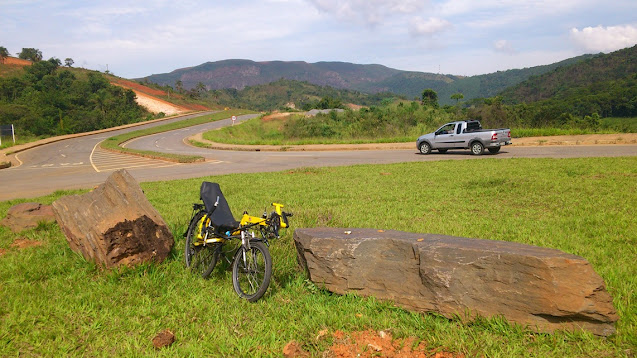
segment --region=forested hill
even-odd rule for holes
[[[446,85],[438,90],[438,96],[442,104],[449,104],[450,96],[456,93],[463,93],[465,101],[476,98],[487,98],[495,96],[507,88],[514,86],[534,76],[537,76],[554,71],[559,68],[566,67],[593,57],[593,55],[582,55],[551,64],[520,69],[514,69],[487,74],[461,78]]]
[[[637,45],[630,48],[623,49],[609,54],[600,54],[574,64],[557,68],[550,72],[538,76],[534,76],[525,81],[505,90],[501,94],[506,102],[513,103],[532,102],[550,99],[567,99],[579,94],[588,96],[605,93],[623,88],[629,92],[632,85],[634,94],[634,84],[637,74]]]
[[[62,67],[59,59],[52,58],[46,61],[39,61],[27,66],[7,70],[8,65],[0,64],[0,125],[13,124],[19,137],[45,137],[64,134],[83,132],[137,122],[152,118],[151,114],[137,104],[135,100],[136,94],[131,90],[111,85],[102,73],[80,69]]]

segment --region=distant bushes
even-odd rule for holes
[[[401,103],[387,106],[373,106],[369,108],[363,108],[357,111],[349,110],[339,113],[334,111],[327,114],[319,114],[314,117],[297,117],[286,122],[282,130],[284,137],[291,139],[311,138],[352,139],[394,138],[419,136],[426,131],[433,130],[438,125],[450,120],[454,120],[454,115],[443,111],[424,107],[416,102]]]

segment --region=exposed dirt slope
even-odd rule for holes
[[[144,107],[149,111],[155,114],[162,112],[168,116],[181,113],[188,111],[188,109],[168,102],[158,98],[154,97],[143,92],[120,84],[115,82],[112,82],[114,85],[130,89],[134,91],[136,95],[136,102],[140,105]]]
[[[165,91],[145,86],[138,83],[120,78],[112,78],[110,83],[133,90],[137,96],[137,102],[153,113],[163,112],[167,115],[171,115],[191,111],[209,110],[210,109],[202,105],[192,104],[182,104],[178,105],[157,97],[160,96],[169,96]],[[177,94],[171,94],[176,98],[181,99],[182,97]]]
[[[3,64],[7,65],[18,66],[25,66],[30,65],[33,63],[31,61],[17,58],[13,57],[7,57],[6,59],[5,57]]]

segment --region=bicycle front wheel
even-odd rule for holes
[[[254,302],[261,298],[266,292],[269,285],[272,271],[272,263],[271,256],[267,247],[261,241],[254,241],[250,243],[251,249],[246,252],[245,247],[241,246],[237,251],[234,258],[232,269],[232,276],[234,289],[237,294],[250,302]]]
[[[193,272],[199,273],[204,278],[208,278],[216,265],[221,251],[221,243],[213,243],[204,245],[202,238],[202,231],[207,225],[203,222],[207,214],[203,211],[197,213],[192,219],[187,232],[185,247],[185,261],[186,267],[190,268]]]

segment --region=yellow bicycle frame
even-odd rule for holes
[[[205,230],[203,229],[210,224],[210,220],[206,215],[197,223],[197,232],[196,236],[197,242],[194,243],[195,247],[203,244],[204,237],[203,237]],[[249,224],[258,224],[262,226],[267,226],[265,218],[253,216],[246,213],[244,213],[240,222],[240,227],[245,226]],[[285,205],[277,203],[271,203],[275,208],[275,212],[282,218],[282,209]],[[206,240],[207,243],[216,242],[221,242],[225,241],[221,238],[213,238],[215,239]],[[289,226],[281,219],[280,224],[282,228],[286,228]],[[236,235],[240,234],[240,230],[236,230],[231,234]]]
[[[249,224],[258,224],[266,227],[266,219],[260,217],[252,216],[246,213],[244,213],[242,218],[240,222],[240,227]],[[275,211],[278,215],[282,217],[282,209],[284,206],[283,204],[275,203],[270,204],[275,207]],[[282,229],[287,227],[287,226],[282,219],[281,224]]]

